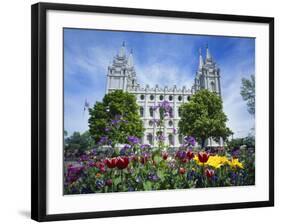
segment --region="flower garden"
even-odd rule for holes
[[[147,144],[140,144],[140,138],[133,136],[127,136],[126,143],[114,142],[107,136],[102,136],[98,144],[94,149],[86,151],[73,160],[64,163],[64,194],[71,194],[118,192],[141,191],[176,189],[219,187],[252,185],[255,184],[254,148],[250,148],[246,146],[233,148],[227,147],[221,147],[203,148],[198,146],[194,137],[190,136],[186,136],[181,146],[177,148],[165,145],[164,140],[166,136],[163,135],[164,121],[170,114],[170,105],[165,101],[154,108],[160,110],[160,117],[157,121],[159,129],[155,138],[157,142],[156,146],[152,146]],[[107,124],[106,130],[112,132],[117,132],[121,124],[127,122],[122,115],[115,115],[113,119]]]

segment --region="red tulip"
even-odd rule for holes
[[[167,160],[168,156],[168,153],[167,152],[163,152],[162,155],[163,160]]]
[[[99,167],[99,169],[101,173],[105,173],[106,171],[105,166],[103,165]]]
[[[106,185],[109,186],[111,186],[113,182],[112,179],[107,179],[106,181]]]
[[[117,160],[114,156],[114,158],[109,159],[111,158],[106,158],[105,162],[106,164],[109,168],[113,168],[116,167]]]
[[[189,150],[186,155],[187,159],[190,160],[194,158],[194,153],[190,150]]]
[[[184,159],[180,160],[182,163],[186,163],[187,162],[187,158],[182,158]]]
[[[209,178],[213,177],[214,175],[214,170],[210,169],[206,169],[205,171],[205,175]]]
[[[101,172],[105,172],[105,163],[100,161],[99,161],[95,163],[95,167],[97,167]]]
[[[183,173],[184,175],[186,171],[185,168],[181,167],[180,169],[179,167],[179,173],[183,175]]]
[[[130,157],[131,161],[138,162],[139,159],[137,155],[132,156]]]
[[[129,163],[129,158],[125,156],[123,157],[117,157],[116,161],[117,159],[116,165],[118,169],[123,169],[127,167]]]
[[[199,152],[198,154],[198,158],[201,163],[206,163],[207,162],[209,158],[209,154],[205,152]]]
[[[145,154],[140,157],[140,162],[143,164],[145,164],[148,160],[149,159],[147,154]],[[153,160],[153,162],[155,166],[155,162]]]

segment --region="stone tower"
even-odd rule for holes
[[[221,98],[221,93],[220,74],[220,70],[214,60],[212,56],[208,47],[207,45],[206,51],[206,55],[205,62],[202,55],[201,49],[199,49],[199,60],[198,67],[195,78],[193,87],[192,88],[193,93],[203,89],[206,89],[212,92],[213,92],[217,93]],[[206,141],[205,145],[210,146],[223,146],[223,140],[221,137],[218,142],[214,141],[215,140],[211,138],[207,138]]]
[[[221,96],[220,74],[220,70],[217,66],[211,55],[210,51],[207,45],[206,52],[206,57],[205,62],[202,55],[201,49],[199,49],[199,63],[198,68],[194,82],[194,86],[193,89],[195,92],[202,89],[207,89],[212,92],[215,92]]]
[[[133,88],[138,86],[138,84],[136,78],[136,73],[134,67],[133,58],[133,54],[132,49],[128,57],[126,54],[125,42],[124,41],[119,51],[114,58],[112,64],[108,66],[107,79],[106,93],[111,92],[115,90],[120,90],[127,91],[128,88]]]

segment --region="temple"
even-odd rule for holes
[[[220,74],[220,70],[214,60],[208,47],[206,47],[206,56],[205,61],[200,48],[199,51],[198,68],[195,77],[193,86],[189,89],[184,86],[180,89],[175,85],[171,87],[166,86],[162,87],[156,84],[154,87],[148,85],[142,86],[138,83],[136,72],[134,66],[133,53],[132,49],[128,54],[126,48],[124,41],[115,57],[113,58],[113,62],[108,67],[106,87],[106,94],[115,90],[121,90],[129,92],[136,96],[137,102],[140,107],[140,114],[145,130],[142,140],[142,144],[148,144],[155,145],[156,141],[155,137],[157,130],[157,126],[154,121],[155,119],[159,119],[159,111],[153,109],[156,105],[165,100],[169,102],[173,109],[172,113],[172,117],[166,118],[165,121],[164,136],[166,136],[165,143],[171,146],[177,147],[183,142],[183,136],[174,131],[178,129],[178,123],[180,119],[180,105],[189,101],[191,96],[196,92],[202,89],[207,89],[220,95],[221,96]],[[210,138],[206,142],[206,146],[222,146],[223,142],[221,138],[220,142],[216,142]]]

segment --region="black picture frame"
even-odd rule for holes
[[[32,40],[31,56],[32,62],[31,66],[32,84],[31,82],[32,90],[31,120],[32,134],[31,173],[32,177],[31,184],[31,218],[38,221],[46,221],[78,219],[125,216],[185,212],[214,210],[248,208],[274,206],[274,18],[218,14],[158,10],[95,6],[66,4],[44,3],[32,4],[31,22],[32,28],[31,32]],[[49,10],[57,10],[81,12],[95,12],[116,14],[149,16],[199,19],[223,21],[248,22],[261,23],[269,25],[269,105],[269,181],[269,201],[263,201],[204,205],[188,206],[166,207],[143,209],[122,210],[91,212],[63,214],[54,214],[50,215],[46,214],[46,130],[47,126],[46,101],[47,97],[46,86],[47,81],[46,72],[46,12]]]

